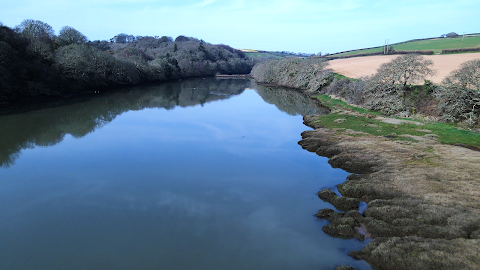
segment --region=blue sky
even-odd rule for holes
[[[480,1],[476,0],[433,0],[380,1],[352,0],[275,0],[271,1],[259,0],[190,0],[186,1],[164,0],[85,0],[81,1],[59,0],[5,0],[0,3],[0,22],[10,27],[16,26],[24,19],[40,20],[51,25],[57,33],[64,26],[71,26],[83,33],[91,40],[108,40],[117,34],[172,36],[184,35],[198,38],[214,44],[226,44],[236,48],[287,51],[311,53],[332,53],[352,49],[383,45],[386,39],[393,43],[411,39],[438,36],[449,32],[466,33],[480,33]]]

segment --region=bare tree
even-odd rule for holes
[[[423,81],[427,76],[436,74],[436,71],[429,67],[433,65],[433,61],[426,59],[422,56],[418,54],[405,54],[394,59],[390,62],[382,64],[377,71],[375,78],[379,80],[384,83],[392,85],[400,85],[404,88],[409,84],[418,83]]]
[[[397,114],[399,113],[408,115],[410,110],[405,102],[403,98],[408,85],[422,81],[429,75],[437,73],[429,67],[434,63],[430,60],[424,59],[421,55],[415,54],[407,54],[398,57],[387,63],[382,64],[375,75],[367,79],[365,86],[365,105],[370,109],[375,110],[379,110],[386,114]]]
[[[52,27],[46,23],[37,20],[25,19],[20,25],[16,26],[15,31],[21,34],[28,39],[30,43],[27,48],[29,51],[41,56],[42,58],[51,60],[53,57],[53,42],[55,35]]]
[[[55,36],[53,28],[48,24],[38,20],[26,19],[20,25],[16,26],[16,31],[20,33],[32,41],[35,40],[39,40],[43,41],[48,40],[52,40]]]
[[[65,26],[59,31],[58,41],[60,45],[81,44],[85,43],[88,41],[86,36],[85,36],[81,33],[75,29],[69,26]]]

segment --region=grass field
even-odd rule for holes
[[[418,50],[433,50],[435,54],[439,54],[444,49],[472,48],[476,47],[480,47],[480,36],[465,36],[462,42],[462,37],[456,38],[442,38],[427,40],[416,41],[408,42],[398,44],[391,44],[395,50],[399,51]],[[333,54],[330,56],[341,56],[358,54],[363,53],[382,52],[384,47],[381,47],[369,49],[361,50],[357,50],[349,52],[337,54]]]

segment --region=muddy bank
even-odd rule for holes
[[[358,259],[363,259],[377,269],[480,269],[480,152],[459,146],[440,144],[434,135],[410,136],[419,142],[394,140],[353,131],[338,132],[318,125],[316,116],[306,116],[303,122],[315,130],[302,132],[302,139],[299,143],[304,149],[330,158],[329,163],[334,167],[338,167],[352,173],[338,188],[343,197],[339,197],[327,190],[319,192],[320,197],[345,213],[340,213],[325,209],[318,212],[317,217],[329,220],[331,224],[325,226],[323,230],[328,234],[344,237],[354,237],[361,239],[366,236],[375,239],[361,251],[353,251],[350,255]],[[368,205],[362,216],[356,210],[358,201],[365,201]]]

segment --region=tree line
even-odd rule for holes
[[[62,96],[93,89],[122,85],[131,85],[151,81],[162,81],[192,77],[207,76],[218,74],[248,74],[255,63],[242,52],[225,45],[214,45],[195,38],[180,36],[175,39],[168,37],[137,36],[120,34],[108,41],[89,41],[87,37],[72,27],[64,26],[57,36],[52,27],[42,21],[27,19],[13,29],[0,24],[0,104],[7,104],[15,100],[30,99],[42,96]]]
[[[317,58],[303,60],[299,59],[292,59],[272,60],[257,64],[253,69],[251,74],[257,82],[270,84],[274,84],[306,90],[313,93],[328,94],[344,99],[350,104],[356,105],[388,115],[407,116],[417,114],[446,122],[455,122],[470,128],[480,129],[480,59],[475,59],[464,63],[443,80],[441,84],[436,85],[425,78],[436,73],[432,68],[433,62],[418,54],[406,54],[398,57],[387,63],[382,64],[378,69],[376,74],[358,79],[345,78],[328,69],[328,61]]]

